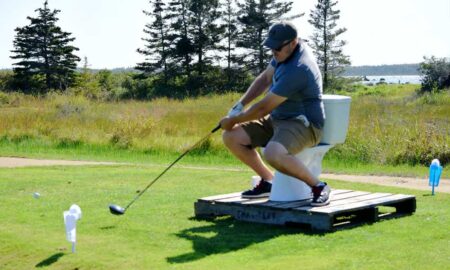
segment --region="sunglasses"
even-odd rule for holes
[[[280,52],[285,46],[289,44],[292,40],[289,41],[281,45],[277,48],[274,49],[275,51]]]

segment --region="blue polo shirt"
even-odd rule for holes
[[[272,84],[269,91],[277,95],[288,98],[270,113],[273,119],[285,119],[294,118],[300,115],[305,115],[310,122],[317,128],[322,128],[324,124],[325,114],[322,99],[322,79],[320,71],[310,48],[304,42],[300,41],[300,43],[291,55],[284,62],[279,63],[273,58],[270,64],[276,69],[272,80]]]

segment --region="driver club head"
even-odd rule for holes
[[[111,213],[111,214],[118,215],[123,215],[125,213],[125,209],[117,205],[111,204],[109,205],[109,209]]]

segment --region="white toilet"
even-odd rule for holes
[[[324,133],[320,144],[314,147],[306,149],[296,155],[309,169],[315,177],[319,177],[322,170],[322,160],[327,151],[339,143],[344,143],[347,133],[349,122],[350,106],[351,98],[347,96],[335,95],[322,95],[326,117],[324,127]],[[290,201],[303,200],[311,198],[311,188],[303,182],[291,177],[276,171],[274,176],[271,193],[269,199],[272,201]]]

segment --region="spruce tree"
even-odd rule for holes
[[[213,61],[211,54],[207,54],[214,51],[218,48],[221,39],[222,40],[225,28],[224,26],[218,24],[218,21],[221,16],[221,12],[219,10],[219,0],[191,0],[189,11],[190,10],[193,16],[190,17],[190,24],[192,25],[193,33],[193,44],[195,44],[195,49],[197,57],[197,61],[196,63],[198,75],[202,77],[204,72],[207,67],[212,65]]]
[[[20,60],[14,64],[15,79],[21,89],[26,92],[44,91],[51,89],[59,89],[63,90],[75,83],[75,69],[80,58],[73,53],[79,49],[69,44],[75,40],[70,33],[62,31],[55,23],[58,21],[57,14],[61,11],[56,9],[52,11],[48,8],[48,2],[44,1],[44,7],[35,10],[38,14],[37,18],[27,17],[31,24],[14,29],[17,33],[13,42],[12,59]]]
[[[225,9],[223,13],[223,18],[225,22],[225,34],[224,36],[226,44],[225,48],[226,56],[227,70],[231,70],[231,66],[237,62],[237,58],[235,52],[236,48],[236,44],[238,36],[238,21],[236,15],[237,13],[235,5],[237,0],[225,0]]]
[[[153,8],[152,12],[143,11],[144,14],[152,18],[152,22],[145,25],[144,32],[147,36],[146,38],[142,38],[146,43],[144,49],[139,49],[136,51],[145,56],[145,61],[137,64],[136,69],[143,71],[145,76],[158,71],[163,71],[164,77],[164,82],[167,82],[169,75],[169,70],[170,60],[168,57],[170,48],[169,33],[169,27],[165,17],[166,15],[165,8],[166,10],[166,5],[163,0],[150,0],[149,2]]]
[[[262,43],[266,37],[270,25],[279,20],[289,12],[292,8],[292,2],[279,0],[246,0],[242,3],[238,3],[239,10],[240,10],[238,19],[242,26],[242,29],[239,36],[238,46],[245,49],[245,53],[241,55],[240,62],[255,74],[262,72],[267,67],[267,63],[270,58],[269,50],[263,47]]]
[[[192,68],[192,60],[195,53],[195,47],[193,43],[192,25],[190,24],[192,13],[189,9],[191,0],[172,0],[169,4],[166,17],[170,24],[170,28],[171,30],[168,38],[172,46],[168,57],[174,60],[178,67],[179,73],[186,75],[188,78],[191,74]]]
[[[336,7],[338,1],[326,0],[319,0],[314,10],[311,11],[309,23],[311,23],[315,29],[312,37],[311,38],[313,42],[312,46],[323,76],[323,86],[325,91],[327,91],[335,77],[343,73],[344,71],[344,67],[350,65],[350,60],[348,56],[344,55],[343,48],[346,42],[337,38],[346,31],[346,28],[341,28],[335,29],[337,26],[337,21],[340,17],[340,11]]]
[[[237,12],[236,8],[237,0],[225,0],[224,7],[223,15],[223,19],[225,22],[225,27],[224,40],[225,45],[219,48],[219,52],[225,52],[226,67],[225,71],[227,76],[227,81],[228,87],[232,87],[232,81],[236,81],[235,80],[241,66],[239,65],[238,56],[236,51],[237,45],[237,41],[239,33],[239,23],[236,16]]]

